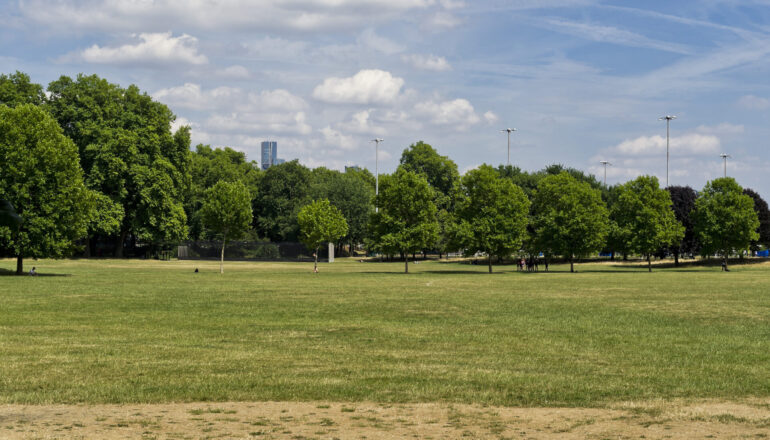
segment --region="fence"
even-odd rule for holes
[[[225,259],[241,261],[313,261],[313,251],[306,248],[302,243],[290,242],[265,242],[243,241],[234,241],[226,243],[225,252]],[[178,246],[177,257],[181,260],[219,260],[221,253],[222,241],[185,241]],[[319,260],[328,258],[328,250],[323,245],[319,251]]]

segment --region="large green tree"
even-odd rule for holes
[[[307,202],[311,177],[311,172],[297,161],[293,160],[282,164],[272,166],[262,173],[259,185],[259,191],[253,202],[254,219],[255,229],[260,236],[267,237],[273,241],[299,241],[299,226],[297,220],[297,215],[302,206]]]
[[[658,180],[655,176],[641,176],[618,187],[617,192],[617,198],[611,206],[611,217],[614,223],[616,237],[623,242],[623,247],[625,251],[644,255],[648,263],[648,269],[651,273],[651,255],[663,246],[668,246],[681,240],[684,235],[684,228],[677,220],[671,207],[672,203],[669,192],[660,188]]]
[[[457,164],[446,156],[442,156],[429,144],[419,141],[403,151],[400,161],[400,167],[408,171],[415,172],[424,176],[432,188],[440,195],[442,195],[444,200],[437,200],[440,208],[446,208],[453,190],[458,182],[459,176]]]
[[[549,175],[541,180],[533,198],[532,211],[535,242],[541,249],[568,257],[570,264],[570,271],[574,273],[574,258],[584,256],[601,249],[605,242],[609,229],[608,211],[602,199],[600,189],[592,188],[589,183],[580,181],[566,171],[556,175]]]
[[[0,105],[5,105],[9,107],[14,107],[25,104],[41,105],[47,100],[42,86],[31,82],[30,77],[24,73],[17,71],[12,74],[0,74]]]
[[[694,209],[697,196],[696,192],[689,186],[670,186],[665,189],[671,194],[672,206],[676,219],[681,223],[684,228],[684,235],[681,240],[673,243],[668,249],[674,255],[675,261],[675,265],[679,266],[679,258],[681,254],[686,253],[697,252],[699,245],[697,237],[694,230],[694,224],[691,214]]]
[[[331,242],[335,242],[347,234],[348,226],[344,216],[340,210],[330,204],[329,200],[324,199],[315,201],[301,208],[298,214],[298,221],[301,231],[300,240],[309,248],[314,250],[314,272],[317,272],[318,251],[320,246],[324,243]]]
[[[488,271],[492,273],[492,256],[504,257],[520,249],[526,236],[530,203],[522,189],[515,185],[508,179],[501,178],[495,169],[487,165],[482,166],[466,173],[462,180],[456,211],[456,243],[469,255],[478,252],[486,252],[488,259]]]
[[[408,255],[431,247],[437,241],[439,229],[434,191],[422,175],[399,168],[393,175],[383,176],[380,181],[380,193],[375,200],[375,204],[380,210],[371,216],[370,225],[370,249],[388,253],[400,252],[405,257],[405,273],[408,273]]]
[[[362,243],[366,235],[369,216],[374,210],[373,206],[374,190],[361,172],[342,173],[324,168],[316,168],[312,173],[311,183],[308,196],[308,200],[315,200],[328,199],[331,204],[342,212],[348,226],[347,234],[340,239],[352,246]]]
[[[721,254],[726,269],[727,258],[733,251],[747,249],[752,241],[759,238],[758,229],[760,225],[757,214],[754,209],[754,200],[748,195],[743,194],[743,190],[734,178],[726,177],[708,182],[696,200],[694,215],[695,228],[701,244],[701,254],[706,255]]]
[[[256,162],[247,160],[245,153],[233,149],[229,147],[219,148],[212,148],[207,145],[198,144],[192,153],[190,166],[191,184],[185,199],[185,211],[188,218],[189,234],[192,239],[199,239],[203,237],[204,230],[200,210],[206,198],[206,191],[220,181],[231,182],[241,182],[247,187],[252,197],[256,197],[261,173]]]
[[[117,235],[116,256],[122,256],[124,243],[129,235],[139,240],[156,243],[179,240],[187,235],[186,216],[183,207],[183,199],[189,185],[190,140],[189,127],[183,127],[172,134],[171,124],[176,118],[168,107],[156,101],[133,85],[123,88],[96,76],[79,75],[75,80],[65,76],[51,83],[48,88],[50,95],[47,106],[65,132],[77,145],[87,186],[105,195],[123,208],[114,212],[123,212],[120,229]]]
[[[83,182],[83,174],[79,164],[77,149],[70,139],[63,135],[61,129],[53,118],[45,111],[37,106],[26,104],[11,108],[0,104],[0,198],[10,203],[24,220],[18,228],[0,227],[0,240],[5,248],[10,249],[17,258],[17,274],[23,274],[23,258],[60,257],[66,256],[73,248],[73,241],[84,235],[91,208],[89,193]]]
[[[200,212],[203,225],[209,233],[221,239],[222,243],[220,259],[220,273],[223,273],[223,266],[226,243],[230,239],[240,238],[249,228],[252,220],[251,196],[247,187],[240,181],[232,182],[220,181],[205,192],[205,199]]]

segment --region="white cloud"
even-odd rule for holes
[[[357,145],[353,137],[348,135],[345,135],[339,131],[331,128],[330,126],[323,127],[320,131],[324,137],[325,142],[327,146],[339,148],[345,150],[351,150],[355,149]]]
[[[483,116],[485,120],[486,120],[488,124],[492,124],[496,123],[499,119],[497,115],[494,112],[490,111],[486,111]]]
[[[460,129],[466,129],[471,125],[478,123],[480,119],[470,102],[464,99],[454,99],[456,100],[439,102],[431,101],[422,102],[415,105],[415,110],[418,114],[426,116],[432,124],[443,125],[450,125]]]
[[[670,155],[707,154],[718,153],[721,145],[719,138],[713,135],[708,135],[693,133],[680,136],[670,137]],[[656,135],[654,136],[642,136],[634,139],[626,140],[622,142],[612,149],[616,152],[624,155],[639,156],[657,155],[666,152],[666,138],[662,136]]]
[[[598,42],[608,43],[626,46],[650,48],[654,49],[682,54],[689,54],[690,52],[684,45],[656,40],[626,30],[613,27],[596,25],[585,23],[568,21],[557,19],[546,20],[547,28],[560,32]]]
[[[398,95],[404,83],[402,78],[394,77],[388,72],[380,70],[361,70],[355,76],[344,78],[331,77],[325,79],[323,83],[317,86],[313,92],[313,97],[322,101],[334,103],[343,103],[366,104],[373,103],[382,104],[392,102]]]
[[[226,68],[218,70],[217,73],[220,77],[232,79],[248,79],[250,76],[249,70],[240,65],[233,65]]]
[[[403,55],[402,58],[403,61],[410,64],[414,67],[421,70],[440,71],[447,71],[452,69],[452,68],[445,58],[433,55],[426,55],[413,54],[409,55]]]
[[[754,110],[764,110],[770,108],[770,100],[766,98],[758,97],[754,95],[745,95],[738,100],[738,105],[747,109]]]
[[[307,104],[303,99],[283,89],[254,92],[247,92],[239,88],[225,87],[219,87],[207,90],[203,90],[200,85],[193,83],[186,83],[181,86],[163,89],[152,94],[155,99],[170,106],[198,110],[235,110],[243,112],[292,111],[298,111],[306,108]]]
[[[211,131],[235,133],[262,133],[266,136],[276,134],[302,134],[306,135],[312,133],[312,128],[306,121],[306,116],[304,112],[290,113],[264,112],[235,112],[228,114],[214,114],[206,120],[206,128]]]
[[[206,56],[198,53],[196,38],[186,34],[174,38],[171,32],[165,33],[142,33],[138,35],[140,42],[133,44],[128,44],[117,47],[101,47],[96,44],[80,52],[79,57],[86,62],[104,64],[165,64],[178,63],[194,65],[199,65],[208,63]]]

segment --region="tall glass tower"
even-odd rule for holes
[[[261,169],[266,170],[271,166],[277,164],[277,141],[265,141],[261,143]]]

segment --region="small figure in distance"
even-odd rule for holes
[[[546,272],[548,272],[549,268],[549,265],[547,257],[544,261],[545,271]]]
[[[194,273],[199,273],[199,269],[197,268],[195,268]]]
[[[29,275],[32,276],[37,276],[38,274],[35,267],[31,267],[33,268],[29,271]]]
[[[721,270],[724,271],[729,271],[728,267],[727,269],[726,261],[724,260],[722,260],[721,266]]]

